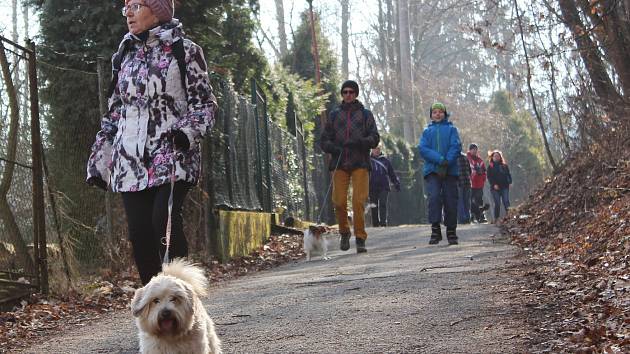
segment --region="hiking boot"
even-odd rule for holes
[[[349,250],[350,246],[349,239],[350,241],[350,233],[342,233],[341,235],[340,248],[342,251],[346,251]]]
[[[456,234],[456,230],[454,229],[447,229],[447,236],[448,244],[451,245],[457,245],[458,243],[458,238]]]
[[[356,247],[357,253],[363,253],[367,252],[365,245],[366,239],[356,238]]]
[[[442,239],[441,228],[438,222],[437,225],[432,225],[431,232],[432,230],[429,243],[431,245],[438,244]]]

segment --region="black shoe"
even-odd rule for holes
[[[365,246],[366,239],[356,238],[355,243],[356,241],[356,247],[357,253],[366,253],[367,251],[367,250]]]
[[[349,250],[350,246],[349,239],[350,241],[350,233],[345,233],[347,234],[341,234],[340,248],[342,251],[346,251]]]
[[[487,204],[482,205],[484,206],[480,208],[481,213],[482,212],[490,209],[490,205],[486,203]]]
[[[432,231],[429,242],[430,245],[438,244],[442,239],[441,228],[439,224],[435,225],[432,225],[431,231],[432,229]]]
[[[454,229],[450,230],[447,229],[447,236],[448,244],[451,245],[457,245],[458,243],[458,238]]]

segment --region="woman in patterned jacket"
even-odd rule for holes
[[[87,183],[121,193],[128,222],[128,230],[135,261],[142,283],[145,284],[160,271],[165,249],[163,239],[166,235],[169,197],[171,193],[171,178],[175,180],[172,194],[171,233],[169,258],[186,257],[189,249],[183,231],[182,206],[188,191],[198,181],[200,174],[200,143],[206,132],[213,126],[216,101],[209,83],[206,64],[201,48],[185,37],[180,22],[173,18],[173,4],[171,0],[126,0],[123,11],[129,31],[123,38],[118,51],[112,57],[114,80],[108,111],[102,118],[101,129],[96,136],[87,165]]]

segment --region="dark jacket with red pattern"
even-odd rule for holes
[[[370,169],[370,150],[378,145],[380,138],[376,125],[373,114],[368,110],[357,100],[351,103],[343,103],[336,109],[331,112],[325,124],[321,138],[320,145],[323,151],[331,154],[332,157],[329,166],[330,171],[336,168],[347,171],[351,171],[358,168],[363,168]]]

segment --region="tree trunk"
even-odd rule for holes
[[[558,0],[565,23],[573,34],[577,46],[596,93],[600,99],[602,104],[606,106],[608,110],[613,111],[616,105],[621,101],[621,97],[614,87],[610,78],[606,70],[606,66],[602,59],[597,46],[588,34],[581,19],[574,0]]]
[[[410,45],[409,22],[409,8],[407,0],[398,0],[398,23],[399,29],[400,51],[399,58],[400,56],[401,102],[401,106],[402,112],[401,116],[404,140],[409,143],[413,143],[415,139],[413,135],[412,119],[411,115],[413,114],[411,99],[412,88],[411,81],[412,74],[411,69],[411,56]]]
[[[531,68],[526,44],[523,31],[522,19],[520,15],[517,0],[513,0],[516,14],[518,22],[520,35],[526,62],[527,72],[527,83],[529,92],[531,97],[532,105],[541,133],[547,155],[554,174],[557,170],[557,166],[554,158],[551,152],[542,118],[537,108],[535,96],[531,84]]]
[[[616,72],[620,83],[625,95],[630,94],[630,30],[627,23],[628,21],[625,14],[625,5],[616,0],[605,0],[602,2],[593,3],[581,0],[579,4],[583,12],[588,15],[595,29],[589,32],[594,34],[594,36],[600,44],[605,54],[605,58],[614,68]],[[593,12],[594,6],[603,6],[603,16],[597,12]]]
[[[350,14],[349,11],[349,0],[340,0],[342,12],[341,33],[342,55],[342,61],[341,65],[342,71],[342,77],[344,80],[348,78],[349,72],[349,66],[348,43],[348,26]]]
[[[280,55],[284,58],[288,52],[287,37],[286,33],[285,24],[284,11],[283,0],[275,0],[276,12],[276,19],[278,23],[279,48]]]
[[[30,274],[37,274],[31,257],[29,256],[26,244],[20,232],[19,228],[7,199],[7,195],[11,187],[15,165],[11,161],[16,161],[19,124],[19,107],[17,95],[11,76],[9,65],[5,52],[4,43],[0,40],[0,64],[11,111],[7,145],[6,166],[3,172],[0,182],[0,217],[4,224],[9,242],[13,244],[16,254],[18,265]]]

